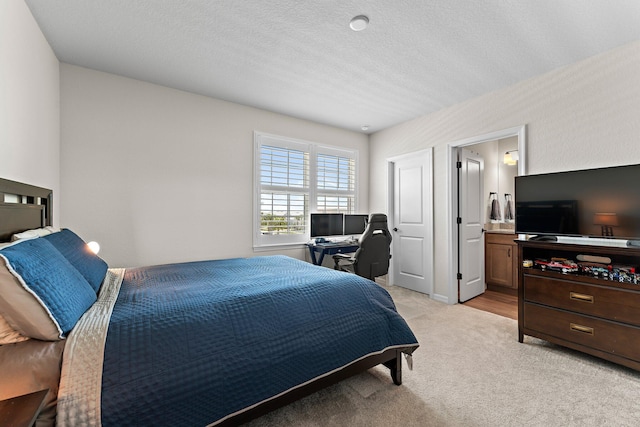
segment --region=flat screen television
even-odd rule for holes
[[[310,233],[311,237],[321,237],[342,235],[343,231],[344,213],[312,213],[310,216]]]
[[[345,214],[344,219],[344,235],[359,235],[363,233],[366,227],[368,220],[368,215],[364,214]]]
[[[640,164],[613,167],[521,176],[515,177],[515,233],[544,236],[568,236],[630,240],[634,243],[640,241]]]

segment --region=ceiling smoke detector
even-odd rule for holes
[[[361,31],[367,28],[367,27],[369,23],[369,19],[367,16],[363,15],[359,15],[351,19],[350,24],[349,23],[350,27],[353,31]]]

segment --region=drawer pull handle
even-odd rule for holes
[[[570,292],[570,299],[573,300],[585,302],[592,303],[594,302],[594,298],[592,295],[588,295],[572,292]]]
[[[594,335],[594,330],[593,328],[580,325],[572,323],[570,323],[570,329],[573,331],[584,333],[590,335]]]

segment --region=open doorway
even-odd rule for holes
[[[458,190],[459,192],[458,163],[458,153],[460,148],[474,146],[484,143],[516,137],[518,160],[517,165],[518,175],[524,175],[526,170],[526,125],[517,127],[511,128],[450,143],[448,149],[448,203],[449,212],[448,219],[449,224],[448,231],[450,239],[449,267],[450,265],[448,293],[447,298],[449,304],[456,304],[459,300],[460,266],[469,261],[464,258],[464,251],[460,251],[459,210]],[[485,195],[480,195],[481,199],[485,199]]]
[[[488,289],[485,293],[464,303],[464,305],[483,311],[489,312],[495,314],[515,320],[517,320],[517,295],[513,295]]]

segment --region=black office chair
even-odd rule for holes
[[[333,256],[334,262],[334,269],[338,270],[347,271],[372,280],[376,277],[387,274],[391,257],[390,248],[392,237],[387,225],[387,218],[386,214],[376,213],[370,215],[368,225],[359,240],[359,247],[353,256],[342,254],[337,254]]]

